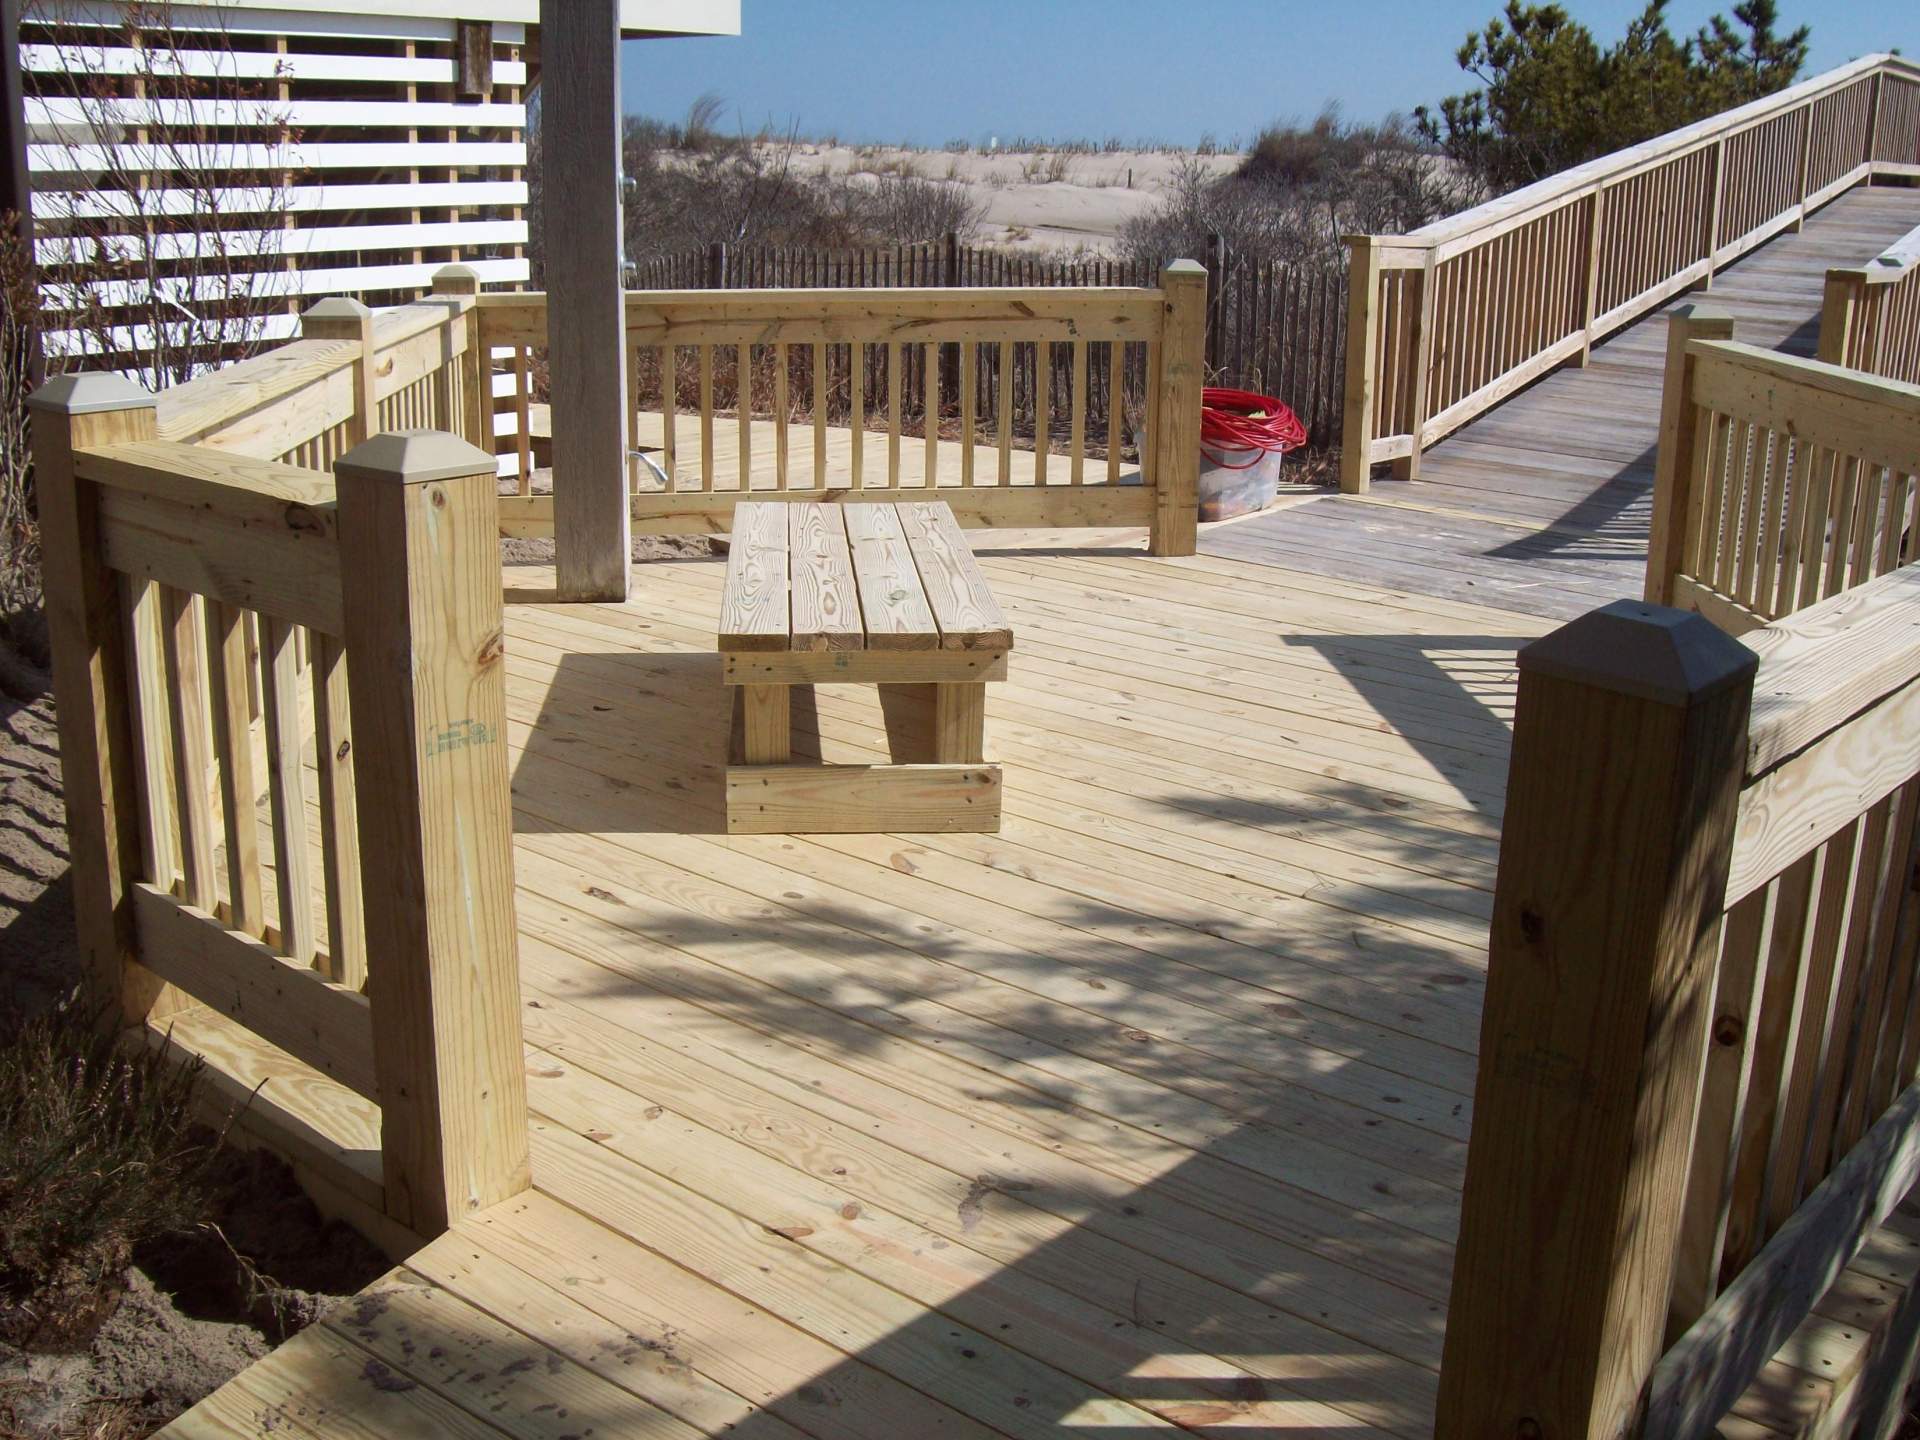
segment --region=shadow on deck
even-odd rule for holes
[[[1007,765],[1006,823],[1000,835],[725,837],[718,789],[726,716],[711,632],[721,565],[642,566],[626,607],[512,606],[508,692],[535,1191],[467,1221],[184,1418],[174,1434],[350,1433],[819,1436],[1144,1434],[1182,1427],[1268,1434],[1430,1433],[1465,1150],[1516,648],[1541,627],[1468,605],[1401,598],[1253,563],[997,546],[982,562],[1019,635],[1012,678],[991,693],[988,746]],[[860,760],[884,746],[884,717],[865,691],[821,688],[814,712],[824,757]]]

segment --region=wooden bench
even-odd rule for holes
[[[725,681],[734,691],[734,726],[725,780],[729,833],[821,833],[998,831],[1001,771],[983,760],[985,684],[1005,678],[1013,635],[945,502],[900,503],[745,502],[736,506],[718,636]],[[876,685],[886,715],[890,764],[850,765],[796,762],[793,753],[793,690],[820,684]]]

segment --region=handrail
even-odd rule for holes
[[[491,433],[480,425],[481,406],[465,392],[478,381],[480,340],[467,267],[448,266],[435,276],[435,297],[374,314],[366,331],[347,338],[308,319],[301,338],[163,391],[155,398],[159,438],[299,464],[322,465],[390,419],[413,427],[440,426],[491,449]],[[371,387],[355,384],[354,375],[370,354]],[[371,405],[394,414],[362,414]]]
[[[1688,127],[1598,159],[1405,236],[1351,235],[1346,394],[1341,484],[1350,493],[1366,489],[1373,464],[1391,460],[1402,478],[1417,476],[1422,450],[1568,359],[1586,363],[1595,342],[1692,285],[1711,282],[1716,271],[1857,183],[1885,176],[1920,176],[1920,65],[1894,56],[1871,56]]]
[[[1920,228],[1914,229],[1863,265],[1831,268],[1826,273],[1818,345],[1820,359],[1897,381],[1920,382]]]
[[[1624,600],[1577,620],[1521,651],[1512,764],[1492,922],[1484,1032],[1436,1427],[1441,1437],[1523,1433],[1706,1440],[1920,1174],[1919,896],[1908,883],[1920,849],[1920,578],[1902,570],[1837,595],[1738,642],[1697,616]]]
[[[1889,69],[1903,70],[1920,81],[1920,63],[1889,53],[1866,56],[1798,83],[1786,89],[1551,175],[1463,212],[1441,218],[1396,239],[1395,244],[1435,246],[1558,199],[1583,196],[1654,161],[1720,141],[1846,85],[1858,77]]]
[[[1920,388],[1823,361],[1803,359],[1736,343],[1728,316],[1691,304],[1671,315],[1645,594],[1649,601],[1694,609],[1735,634],[1756,628],[1920,559],[1920,529],[1913,515],[1920,502]]]

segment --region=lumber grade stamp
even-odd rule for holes
[[[726,782],[729,833],[997,832],[1000,824],[1000,769],[984,762],[985,686],[1005,677],[1013,634],[946,503],[920,501],[845,505],[746,501],[737,506],[717,634],[725,681],[735,695]],[[888,713],[890,764],[859,766],[795,762],[792,750],[792,689],[818,683],[873,684]]]

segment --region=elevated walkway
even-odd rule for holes
[[[1829,266],[1860,264],[1920,224],[1920,188],[1859,186],[1812,215],[1802,231],[1784,233],[1717,275],[1711,293],[1689,292],[1597,346],[1587,369],[1568,364],[1425,451],[1418,481],[1377,480],[1370,495],[1331,497],[1204,534],[1204,553],[1366,581],[1384,588],[1564,619],[1643,589],[1668,315],[1672,306],[1704,299],[1734,316],[1736,339],[1809,358],[1815,353],[1824,274]]]

